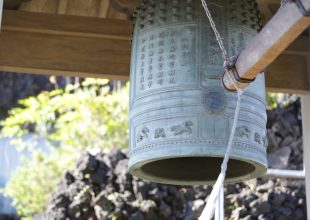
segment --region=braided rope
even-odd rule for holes
[[[225,155],[223,161],[221,165],[221,171],[214,186],[207,203],[199,219],[200,220],[211,220],[214,215],[215,207],[216,202],[218,201],[218,197],[221,189],[224,184],[224,181],[226,176],[227,166],[232,149],[235,132],[237,125],[243,91],[238,88],[231,76],[231,70],[224,67],[226,75],[228,75],[231,82],[234,86],[237,91],[238,97],[235,110],[233,124],[228,144]],[[219,46],[222,52],[223,57],[224,61],[224,64],[229,62],[229,58],[226,50],[223,43],[223,39],[218,31],[214,22],[211,14],[205,1],[206,0],[201,0],[203,6],[210,23],[215,35]]]
[[[205,1],[206,0],[201,0],[203,6],[206,14],[216,37],[217,41],[222,52],[223,57],[225,61],[226,61],[230,60],[228,58],[227,52],[225,48],[223,43],[223,39],[220,34],[216,27],[215,23],[214,22],[211,14]]]

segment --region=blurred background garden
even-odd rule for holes
[[[129,219],[133,220],[154,219],[182,219],[186,220],[197,219],[211,190],[210,186],[200,186],[186,187],[148,183],[133,177],[127,172],[128,122],[127,118],[129,93],[129,83],[118,81],[110,81],[102,79],[84,79],[78,78],[0,73],[0,116],[1,120],[0,159],[0,219]],[[304,180],[260,178],[238,184],[228,185],[225,189],[225,211],[228,219],[306,219]],[[268,161],[270,167],[278,169],[303,170],[303,166],[300,106],[299,98],[294,95],[269,93],[266,98],[268,119]]]

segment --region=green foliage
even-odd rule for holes
[[[56,90],[49,92],[44,92],[35,97],[28,98],[19,102],[23,106],[20,108],[15,108],[11,110],[8,118],[1,123],[3,136],[10,137],[22,136],[30,132],[38,135],[48,140],[55,146],[62,145],[74,147],[80,149],[110,147],[126,147],[128,142],[128,124],[127,120],[128,102],[128,86],[116,93],[110,94],[109,89],[106,85],[107,81],[90,79],[83,82],[81,86],[68,85],[65,90]]]
[[[275,93],[267,93],[266,98],[267,104],[267,108],[270,109],[274,109],[278,107],[279,106],[284,107],[288,106],[292,103],[296,101],[299,97],[298,95],[294,94]]]
[[[81,85],[69,85],[64,89],[60,89],[49,92],[43,92],[36,97],[31,97],[20,101],[21,107],[12,109],[8,118],[1,122],[2,130],[2,137],[8,137],[12,138],[14,143],[21,149],[26,149],[32,153],[32,158],[24,161],[24,166],[18,169],[11,179],[4,191],[5,195],[11,196],[19,214],[24,219],[31,219],[34,214],[44,211],[46,204],[51,192],[53,192],[65,170],[70,169],[80,152],[86,149],[120,147],[127,147],[128,141],[128,124],[127,120],[128,104],[128,86],[115,93],[110,93],[107,80],[86,79]],[[27,141],[21,137],[29,133],[33,134],[34,139],[37,137],[43,138],[48,141],[50,150],[49,154],[47,155],[39,151],[40,147],[36,141],[32,139]]]
[[[40,152],[34,152],[32,156],[32,160],[24,160],[24,166],[17,169],[12,178],[4,190],[5,194],[13,198],[13,206],[15,206],[18,212],[19,216],[23,219],[31,219],[34,214],[42,212],[45,208],[51,192],[53,192],[57,185],[61,176],[63,175],[63,171],[71,167],[73,163],[73,156],[66,157],[58,152],[54,152],[51,156],[47,156]]]
[[[269,109],[273,109],[277,108],[278,104],[278,94],[276,93],[268,93],[266,94],[266,98],[267,108]]]

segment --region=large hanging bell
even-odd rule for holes
[[[231,130],[237,97],[236,93],[226,91],[221,82],[223,71],[223,58],[212,29],[206,16],[200,0],[143,0],[137,11],[132,46],[130,104],[130,152],[129,169],[132,174],[138,177],[155,182],[186,185],[193,184],[206,184],[214,182],[220,172],[220,168],[227,146]],[[244,92],[239,119],[227,172],[226,181],[231,183],[256,177],[264,173],[267,167],[266,152],[266,120],[264,75],[260,74],[256,79]],[[208,0],[208,5],[216,25],[223,38],[230,56],[236,55],[257,32],[259,25],[258,11],[255,0]]]

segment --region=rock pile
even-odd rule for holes
[[[5,214],[1,213],[0,216],[0,220],[18,220],[19,218],[14,214]]]
[[[211,191],[211,187],[203,186],[186,187],[160,184],[145,182],[130,175],[127,171],[128,158],[125,152],[115,149],[107,154],[101,153],[94,156],[85,152],[77,162],[76,170],[66,172],[56,192],[54,192],[50,200],[46,211],[38,219],[58,220],[67,219],[77,220],[81,219],[104,220],[108,219],[151,220],[155,219],[168,220],[193,220],[198,218],[205,204],[206,199]],[[304,181],[260,178],[241,183],[225,186],[225,215],[228,219],[289,220],[306,220],[306,214]],[[302,165],[301,123],[298,117],[299,104],[296,103],[290,107],[269,112],[268,133],[270,146],[269,159],[270,164],[275,168],[300,169]]]
[[[114,149],[108,154],[101,153],[95,156],[88,153],[84,154],[77,163],[77,168],[71,172],[66,172],[61,182],[57,191],[53,194],[45,214],[45,219],[122,219],[138,220],[149,219],[196,219],[201,212],[205,202],[204,201],[209,193],[211,188],[204,186],[198,187],[184,187],[151,183],[140,180],[130,175],[127,171],[127,165],[128,159],[126,154],[120,150]]]
[[[306,214],[306,207],[304,181],[287,179],[274,179],[261,178],[234,185],[226,187],[226,207],[232,207],[227,210],[227,215],[234,219],[278,219],[282,220],[297,219],[307,219]],[[267,127],[268,143],[268,163],[270,168],[278,169],[303,170],[303,162],[302,129],[300,113],[300,103],[298,100],[287,107],[280,107],[274,110],[267,110],[268,120]]]
[[[227,215],[232,217],[229,219],[243,219],[249,220],[253,219],[264,220],[306,220],[306,214],[304,186],[299,181],[274,179],[257,179],[234,185],[228,186],[226,189],[226,198],[225,205],[231,210],[227,210]]]
[[[267,126],[268,142],[269,140],[268,151],[268,159],[269,167],[278,169],[303,170],[303,158],[302,135],[301,114],[300,101],[296,101],[286,108],[278,108],[274,110],[268,110],[267,113],[268,121]]]

